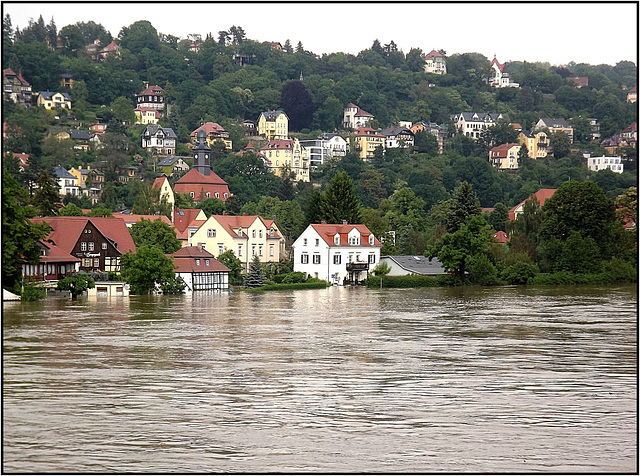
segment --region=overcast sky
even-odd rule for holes
[[[402,2],[368,3],[277,3],[264,1],[259,3],[243,2],[221,4],[192,2],[168,3],[152,2],[118,3],[99,2],[39,3],[3,2],[3,15],[9,14],[14,28],[27,26],[30,18],[37,20],[41,14],[46,24],[53,18],[58,30],[71,23],[93,21],[101,24],[116,38],[122,27],[140,20],[149,20],[158,32],[184,38],[191,33],[204,35],[227,29],[233,25],[241,26],[250,40],[285,42],[288,38],[294,47],[300,40],[305,49],[316,54],[339,52],[355,54],[369,47],[376,38],[383,45],[393,40],[405,54],[412,48],[421,48],[425,53],[435,49],[444,49],[448,54],[478,52],[490,59],[495,55],[500,62],[517,61],[540,61],[558,65],[570,62],[613,65],[622,60],[638,62],[638,3],[603,2],[599,3],[406,3]]]

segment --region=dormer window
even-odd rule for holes
[[[336,245],[340,245],[340,235],[338,234],[337,233],[334,237],[334,244]]]

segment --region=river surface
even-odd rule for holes
[[[519,287],[386,290],[334,287],[322,290],[147,297],[78,299],[50,298],[38,303],[3,303],[3,470],[9,472],[536,472],[638,472],[637,414],[637,287],[619,287]]]

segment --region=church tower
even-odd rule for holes
[[[207,176],[211,174],[210,162],[211,152],[211,148],[207,145],[206,134],[202,129],[197,134],[197,145],[193,147],[194,164],[193,168],[203,175]]]

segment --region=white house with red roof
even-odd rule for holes
[[[494,55],[494,57],[490,64],[489,81],[489,85],[497,88],[512,87],[519,87],[519,83],[512,82],[509,73],[506,72],[504,67],[505,65],[500,63]]]
[[[294,271],[325,280],[333,284],[362,283],[368,276],[370,271],[379,263],[382,244],[364,224],[349,224],[345,222],[341,224],[310,224],[294,243],[293,248]]]
[[[187,291],[221,291],[228,290],[229,286],[229,277],[230,269],[221,263],[210,253],[201,247],[193,246],[188,246],[182,248],[171,255],[175,268],[176,277],[182,278],[185,282]]]
[[[509,210],[508,215],[509,220],[513,221],[520,215],[524,212],[524,205],[529,201],[535,198],[541,207],[543,206],[547,199],[554,195],[557,189],[540,189],[531,196],[525,200],[524,200]]]
[[[374,115],[362,109],[358,106],[350,102],[344,109],[343,120],[343,127],[347,128],[356,129],[361,127],[365,127],[368,122],[374,118]]]
[[[116,44],[115,41],[113,41],[98,51],[97,55],[98,59],[103,60],[110,56],[119,56],[120,54],[121,47]]]
[[[446,74],[446,60],[444,56],[440,53],[434,49],[429,53],[424,56],[425,63],[424,68],[425,73],[444,75]]]

